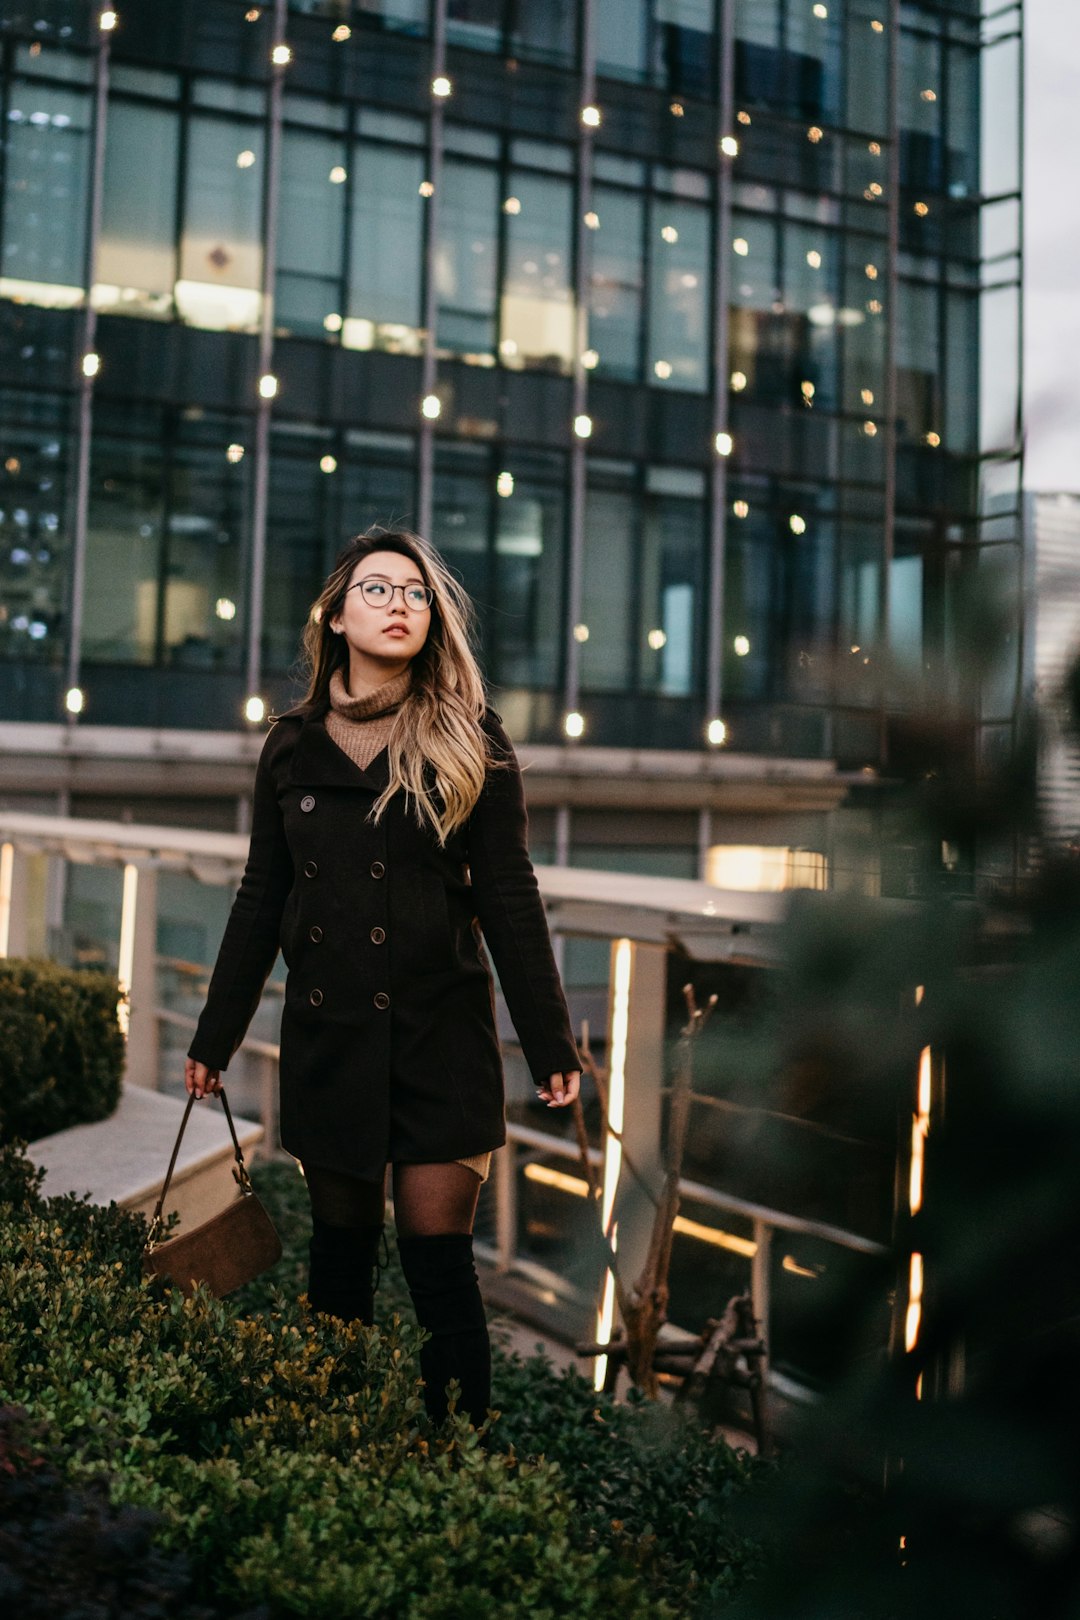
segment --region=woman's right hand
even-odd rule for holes
[[[185,1063],[185,1082],[188,1093],[194,1095],[197,1100],[207,1095],[219,1095],[222,1089],[222,1083],[219,1070],[210,1068],[188,1056]]]

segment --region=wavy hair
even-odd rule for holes
[[[375,525],[347,542],[308,615],[302,638],[301,665],[309,684],[298,709],[323,713],[329,706],[330,678],[337,667],[348,668],[348,643],[331,629],[331,620],[341,611],[355,566],[376,551],[393,551],[411,560],[434,594],[428,638],[411,663],[412,687],[395,716],[387,746],[391,778],[370,813],[377,824],[391,798],[400,790],[419,823],[431,826],[441,846],[469,817],[479,797],[489,769],[505,763],[494,756],[481,722],[486,706],[484,686],[473,650],[474,614],[469,597],[432,545],[420,536],[403,528]]]

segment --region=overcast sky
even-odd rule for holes
[[[1080,492],[1080,0],[1027,0],[1025,262],[1026,291],[1025,374],[1027,434],[1026,484],[1029,489]]]

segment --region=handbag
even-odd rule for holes
[[[182,1140],[195,1099],[193,1094],[189,1096],[163,1186],[152,1217],[142,1259],[144,1275],[157,1277],[189,1295],[200,1284],[220,1298],[260,1275],[281,1258],[282,1244],[271,1219],[252,1187],[224,1089],[220,1095],[234,1146],[236,1162],[232,1172],[242,1195],[217,1214],[186,1232],[163,1238],[163,1210]]]

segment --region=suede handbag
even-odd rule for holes
[[[232,1137],[236,1161],[232,1173],[242,1194],[218,1214],[187,1231],[163,1238],[163,1210],[186,1126],[195,1100],[194,1095],[189,1096],[162,1190],[153,1215],[143,1253],[143,1272],[169,1283],[188,1295],[200,1284],[220,1298],[262,1274],[281,1258],[282,1245],[271,1218],[253,1190],[224,1089],[219,1093]]]

